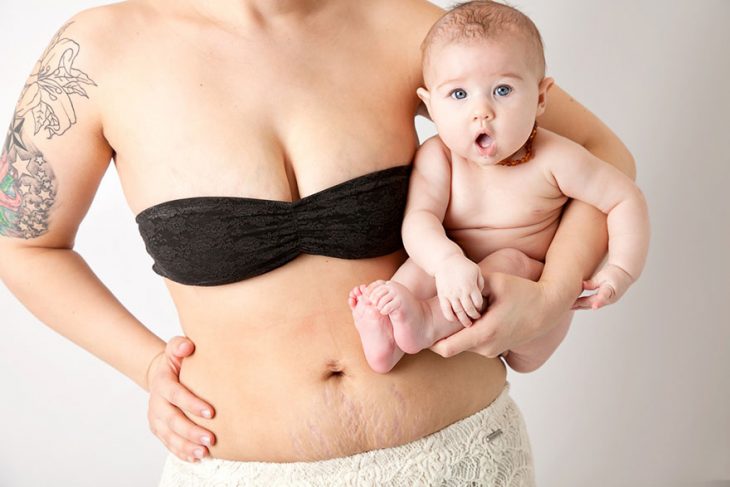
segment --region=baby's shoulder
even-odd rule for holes
[[[536,155],[541,152],[548,154],[560,154],[567,155],[584,149],[581,145],[568,138],[547,129],[538,127],[536,136],[533,145],[533,149]]]
[[[557,164],[563,165],[574,163],[579,163],[583,160],[586,150],[583,146],[565,137],[546,129],[538,128],[538,132],[535,138],[533,145],[534,159],[538,166],[548,171]]]
[[[416,160],[426,157],[430,158],[435,157],[442,158],[448,161],[451,159],[451,152],[438,135],[434,135],[423,142],[418,149],[416,155]]]
[[[417,151],[414,160],[414,167],[416,171],[433,172],[443,173],[451,171],[451,152],[437,134],[423,142]]]

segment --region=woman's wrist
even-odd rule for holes
[[[577,274],[573,276],[563,276],[559,279],[546,278],[546,279],[541,278],[538,282],[541,288],[548,315],[561,313],[569,310],[582,291],[582,277]]]
[[[144,378],[143,388],[148,392],[150,391],[150,386],[149,388],[150,383],[149,378],[150,380],[150,372],[154,363],[159,357],[165,353],[165,349],[163,349],[152,357],[148,364]]]

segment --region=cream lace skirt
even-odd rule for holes
[[[423,438],[397,447],[374,450],[349,456],[314,462],[281,463],[243,462],[206,457],[197,463],[183,462],[171,453],[167,457],[159,487],[296,486],[460,486],[520,487],[534,485],[534,474],[530,445],[523,419],[517,406],[509,395],[509,383],[501,394],[486,408]]]

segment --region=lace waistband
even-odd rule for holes
[[[261,462],[244,462],[206,457],[198,463],[184,462],[172,454],[168,455],[159,487],[248,486],[408,486],[412,485],[427,486],[534,486],[534,475],[530,445],[523,419],[517,406],[509,395],[509,383],[489,406],[430,435],[400,446],[369,451],[350,456],[314,462],[275,463]]]

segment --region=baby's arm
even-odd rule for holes
[[[479,319],[483,298],[481,293],[484,283],[483,278],[478,265],[467,258],[459,246],[448,238],[443,227],[443,221],[450,197],[451,169],[448,150],[438,137],[432,137],[421,146],[416,155],[410,181],[408,199],[402,229],[402,234],[404,245],[409,255],[422,269],[435,278],[440,307],[446,318],[451,321],[459,320],[465,327],[471,325],[471,319]]]
[[[647,204],[642,192],[634,182],[613,166],[597,158],[581,146],[555,134],[549,134],[552,139],[545,149],[551,151],[547,160],[548,176],[564,195],[592,205],[607,214],[609,245],[608,261],[590,280],[584,282],[584,288],[590,290],[599,289],[596,294],[577,300],[575,308],[596,308],[616,302],[639,276],[645,264],[650,237],[650,228]]]

